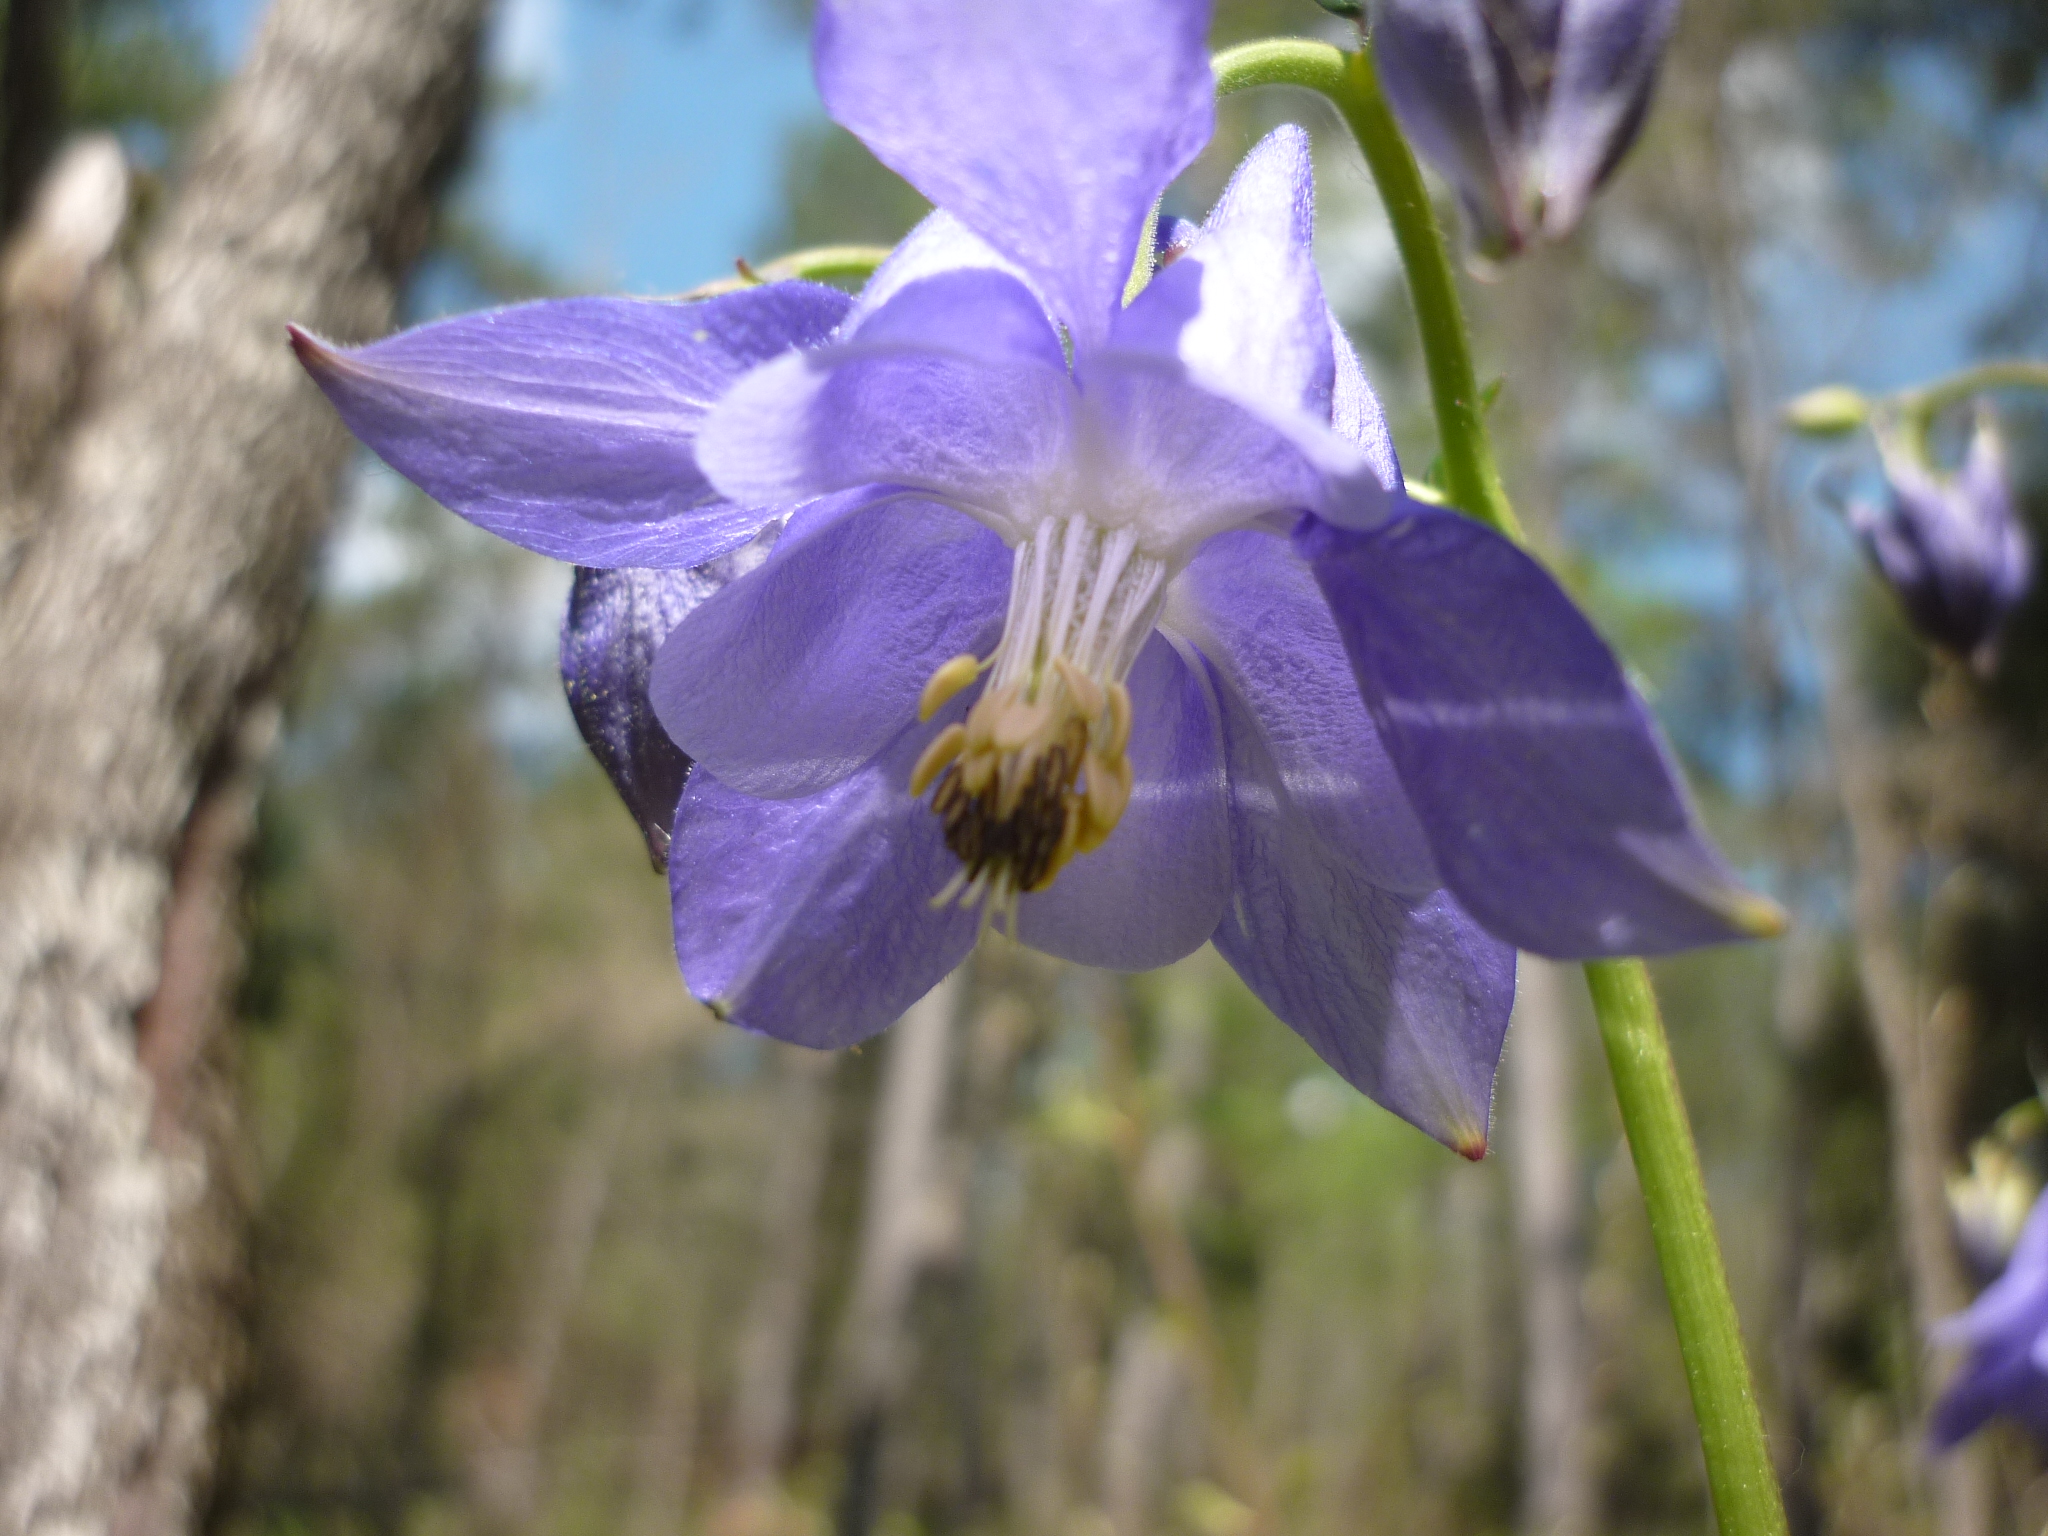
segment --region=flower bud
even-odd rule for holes
[[[561,638],[560,661],[565,691],[577,727],[640,830],[656,870],[666,869],[674,813],[692,763],[657,722],[649,695],[651,668],[663,641],[691,610],[759,561],[759,548],[753,544],[696,569],[576,569]]]
[[[2016,511],[2000,435],[1989,410],[1980,408],[1962,467],[1954,473],[1937,472],[1882,415],[1873,422],[1886,481],[1883,499],[1850,501],[1845,515],[1881,575],[1892,586],[1914,627],[1927,639],[1985,668],[1994,660],[1997,631],[2028,589],[2031,572],[2030,544]]]
[[[1380,0],[1371,39],[1386,95],[1417,151],[1453,184],[1468,217],[1473,246],[1488,259],[1511,257],[1536,238],[1560,239],[1575,226],[1594,192],[1615,169],[1641,129],[1663,51],[1676,18],[1677,0]]]
[[[1844,385],[1829,385],[1817,388],[1799,396],[1785,406],[1782,419],[1791,430],[1810,436],[1838,436],[1859,429],[1869,421],[1871,403],[1859,392]]]

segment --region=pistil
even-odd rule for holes
[[[1105,843],[1129,805],[1131,702],[1124,681],[1157,617],[1167,577],[1165,563],[1138,551],[1134,534],[1076,516],[1048,520],[1016,551],[1009,609],[1003,636],[991,657],[957,656],[936,669],[920,697],[920,717],[929,719],[986,671],[989,683],[962,723],[951,724],[933,739],[912,771],[912,795],[930,792],[949,847],[963,867],[933,903],[983,904],[984,921],[1007,915],[1013,933],[1018,898],[1049,886],[1068,861]]]

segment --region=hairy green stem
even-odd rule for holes
[[[2019,359],[1992,361],[1972,366],[1893,397],[1900,413],[1915,419],[1924,429],[1941,411],[1970,397],[1987,391],[2018,388],[2048,390],[2048,362]]]
[[[1214,61],[1219,94],[1262,84],[1287,84],[1315,90],[1331,101],[1360,145],[1386,208],[1406,274],[1421,336],[1444,465],[1446,500],[1520,543],[1523,533],[1504,491],[1484,423],[1484,406],[1467,339],[1454,270],[1418,165],[1387,104],[1369,54],[1344,51],[1324,43],[1283,39],[1259,42],[1228,50]]]
[[[809,248],[780,256],[756,267],[743,260],[736,262],[737,272],[733,276],[701,284],[680,296],[687,300],[702,299],[778,281],[801,279],[813,281],[855,280],[868,278],[889,254],[891,247],[847,244]]]
[[[1787,1526],[1777,1479],[1771,1462],[1693,1137],[1647,968],[1639,960],[1591,961],[1585,967],[1602,1041],[1643,1195],[1698,1421],[1716,1515],[1725,1536],[1784,1536]]]
[[[1724,1536],[1784,1536],[1787,1527],[1694,1142],[1647,968],[1638,960],[1588,962],[1585,969],[1623,1122],[1641,1185],[1701,1434],[1713,1503]],[[1369,54],[1301,40],[1272,40],[1229,50],[1214,61],[1219,94],[1270,83],[1317,90],[1333,103],[1360,145],[1382,197],[1404,265],[1421,334],[1441,442],[1448,501],[1518,542],[1526,542],[1500,480],[1488,436],[1453,268],[1416,162],[1385,101]]]

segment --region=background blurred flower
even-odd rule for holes
[[[1932,1335],[1937,1344],[1968,1348],[1969,1356],[1934,1408],[1929,1432],[1937,1448],[1956,1445],[1997,1414],[2014,1419],[2048,1443],[2048,1197],[2036,1201],[2005,1270],[1967,1310],[1936,1325]]]
[[[1386,94],[1417,151],[1453,184],[1467,213],[1473,245],[1488,258],[1509,258],[1537,237],[1560,239],[1576,225],[1592,196],[1624,157],[1644,121],[1662,54],[1676,19],[1679,0],[1379,0],[1371,41]]]
[[[1929,467],[1917,442],[1908,443],[1898,424],[1879,417],[1873,423],[1887,483],[1883,500],[1852,499],[1844,514],[1882,576],[1893,587],[1913,625],[1928,639],[1985,668],[1994,663],[1997,632],[2027,590],[2031,576],[2030,542],[2017,514],[2000,432],[1988,408],[1980,405],[1962,467],[1951,475]]]

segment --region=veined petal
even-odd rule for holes
[[[1361,447],[1376,479],[1391,492],[1400,490],[1405,482],[1383,408],[1367,380],[1355,350],[1333,311],[1328,315],[1335,367],[1331,409],[1332,428],[1343,438]],[[1383,515],[1394,507],[1391,495],[1381,510]]]
[[[1313,181],[1308,134],[1288,124],[1268,135],[1242,162],[1199,235],[1119,315],[1111,334],[1111,349],[1176,357],[1202,385],[1259,412],[1272,403],[1328,420],[1335,367],[1328,313],[1313,260]]]
[[[1515,950],[1486,932],[1442,889],[1417,899],[1372,886],[1338,851],[1316,840],[1303,823],[1283,815],[1240,815],[1232,819],[1235,872],[1232,901],[1214,940],[1218,951],[1265,1004],[1353,1087],[1465,1157],[1477,1159],[1488,1147],[1493,1085],[1514,997]],[[1233,779],[1242,766],[1233,754]]]
[[[1198,384],[1177,360],[1135,353],[1104,353],[1083,360],[1071,492],[1106,526],[1135,526],[1146,549],[1178,563],[1212,535],[1303,510],[1315,510],[1335,518],[1370,521],[1374,504],[1385,504],[1388,495],[1360,450],[1311,414],[1276,406],[1257,413]]]
[[[955,655],[992,651],[1002,624],[1012,561],[1000,540],[983,526],[943,506],[854,492],[822,502],[794,519],[763,566],[709,598],[678,625],[654,664],[652,704],[667,732],[723,784],[745,795],[801,797],[823,790],[868,762],[914,718],[920,691],[936,666]]]
[[[1283,537],[1241,530],[1211,539],[1172,585],[1162,620],[1193,643],[1216,673],[1223,712],[1239,756],[1250,737],[1261,743],[1255,774],[1231,776],[1232,815],[1286,815],[1304,822],[1311,837],[1341,851],[1359,879],[1386,890],[1420,897],[1441,885],[1429,842],[1363,701],[1337,625],[1309,568]],[[1277,794],[1286,804],[1277,808],[1267,803]]]
[[[773,503],[804,500],[866,484],[892,484],[958,506],[1021,538],[1036,516],[1034,498],[1070,452],[1073,391],[1053,329],[1027,288],[1000,272],[970,269],[927,278],[906,287],[865,322],[856,341],[778,360],[745,377],[711,413],[700,434],[697,454],[712,482],[729,497]]]
[[[1213,122],[1213,83],[1206,52],[1209,6],[1201,0],[1070,0],[1050,9],[1038,0],[823,0],[818,9],[814,54],[820,89],[832,117],[858,135],[881,160],[1029,274],[1084,349],[1099,341],[1118,305],[1147,216],[1159,196],[1209,139]]]
[[[891,252],[861,289],[840,328],[838,339],[849,339],[858,333],[865,321],[902,290],[924,279],[962,270],[990,270],[1007,273],[1029,289],[1029,277],[949,213],[940,208],[925,217]]]
[[[390,465],[448,508],[523,547],[588,566],[685,567],[699,565],[749,540],[775,513],[772,503],[732,503],[712,489],[693,457],[694,438],[709,405],[757,364],[829,336],[850,305],[845,294],[792,281],[689,304],[595,298],[548,301],[437,321],[360,348],[334,349],[296,328],[291,335],[301,360],[352,431]]]
[[[1632,144],[1647,113],[1660,61],[1679,12],[1678,0],[1567,0],[1562,9],[1555,65],[1541,136],[1542,227],[1546,236],[1557,239],[1575,227],[1595,190],[1607,179]]]
[[[1514,951],[1478,928],[1439,887],[1428,842],[1364,706],[1335,625],[1307,568],[1280,539],[1245,531],[1211,540],[1175,584],[1163,621],[1185,628],[1214,671],[1230,775],[1232,895],[1214,942],[1252,989],[1351,1084],[1445,1143],[1473,1157],[1486,1147],[1493,1077],[1513,995]]]
[[[1779,931],[1783,919],[1773,904],[1743,889],[1704,837],[1647,710],[1628,685],[1613,654],[1559,587],[1530,556],[1470,519],[1411,503],[1406,513],[1362,534],[1308,519],[1296,537],[1330,603],[1376,725],[1433,845],[1438,867],[1457,900],[1492,933],[1530,952],[1566,959],[1658,953]]]
[[[1022,897],[1018,911],[1020,940],[1036,949],[1079,963],[1135,972],[1169,964],[1206,943],[1221,916],[1229,885],[1229,848],[1219,736],[1208,688],[1199,671],[1162,633],[1152,634],[1127,680],[1134,712],[1129,754],[1134,780],[1131,802],[1107,843],[1067,865],[1048,890]]]
[[[882,754],[820,794],[796,799],[758,799],[740,794],[704,771],[692,775],[678,808],[669,867],[677,953],[686,984],[719,1018],[778,1039],[821,1049],[851,1045],[884,1029],[961,961],[974,945],[978,918],[955,907],[935,911],[929,901],[958,866],[943,842],[938,818],[906,792],[910,769],[933,733],[963,713],[957,705],[928,726],[910,726]]]

